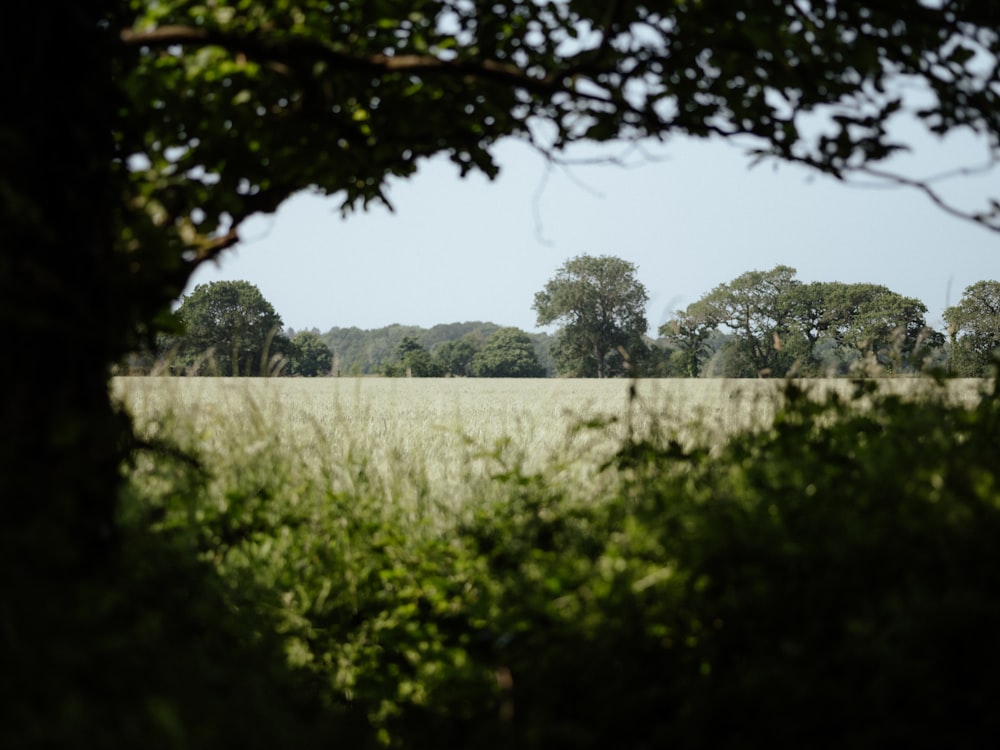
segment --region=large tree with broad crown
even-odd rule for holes
[[[966,288],[957,304],[946,309],[944,315],[952,345],[951,362],[955,373],[966,376],[981,377],[989,375],[997,366],[1000,353],[1000,282],[993,280],[981,280]]]
[[[644,309],[649,297],[645,288],[636,278],[637,269],[634,264],[613,256],[582,256],[568,260],[535,296],[534,308],[539,326],[560,323],[564,326],[557,332],[553,352],[557,370],[564,375],[600,378],[636,374],[646,357],[647,346],[643,339],[649,329]]]
[[[265,376],[282,371],[292,348],[282,331],[283,324],[280,316],[256,286],[246,281],[219,281],[199,285],[183,299],[176,313],[184,328],[181,336],[163,342],[160,349],[169,349],[170,363],[175,369],[228,376]]]

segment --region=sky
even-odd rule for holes
[[[337,197],[302,193],[288,200],[276,215],[250,220],[241,228],[242,241],[215,263],[201,267],[188,286],[220,280],[246,280],[256,285],[291,329],[376,328],[396,323],[429,327],[440,323],[486,321],[534,332],[555,330],[535,325],[534,296],[567,260],[579,255],[613,255],[634,263],[650,298],[647,311],[651,335],[678,310],[745,272],[789,264],[801,281],[873,282],[926,303],[928,324],[943,331],[942,310],[959,300],[964,289],[975,281],[1000,278],[1000,235],[946,214],[913,188],[848,186],[800,167],[766,162],[753,168],[743,149],[726,143],[679,138],[638,151],[626,143],[590,148],[579,156],[624,159],[628,164],[554,166],[526,144],[512,140],[500,143],[496,152],[502,175],[492,182],[477,174],[459,178],[457,168],[444,158],[425,161],[416,177],[392,183],[388,193],[395,212],[378,206],[342,218]],[[983,146],[961,136],[942,143],[920,142],[914,153],[895,165],[919,177],[983,163]],[[962,205],[982,208],[988,196],[1000,197],[1000,168],[983,176],[955,178],[940,187]]]

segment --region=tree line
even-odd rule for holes
[[[508,374],[492,377],[516,377],[515,372],[536,372],[528,377],[543,377],[556,373],[550,354],[551,338],[547,333],[531,333],[490,322],[474,321],[434,325],[430,328],[398,324],[370,330],[356,328],[333,328],[319,336],[334,354],[334,374],[355,376],[381,374],[385,375],[440,376],[467,377],[484,376],[483,372],[500,370]],[[488,345],[486,352],[475,358]]]
[[[255,285],[243,280],[215,282],[196,286],[190,295],[185,296],[166,330],[158,336],[154,346],[126,358],[125,366],[128,371],[159,372],[182,375],[213,375],[229,377],[281,375],[317,376],[330,374],[333,354],[314,331],[293,332],[285,330],[280,316]]]
[[[925,323],[926,306],[918,300],[898,294],[881,285],[864,283],[820,282],[803,283],[795,278],[795,268],[777,265],[772,271],[750,271],[712,290],[661,327],[660,332],[675,349],[670,356],[692,375],[707,373],[735,377],[803,375],[810,376],[916,372],[939,360],[945,338]],[[723,340],[712,336],[720,330],[729,334]]]
[[[768,271],[751,271],[715,288],[658,328],[669,352],[666,371],[694,376],[754,377],[762,375],[812,377],[890,375],[935,370],[958,376],[979,377],[990,376],[1000,339],[1000,281],[980,281],[966,288],[959,302],[944,311],[947,332],[936,331],[926,323],[927,308],[923,302],[872,283],[802,282],[795,278],[795,269],[781,264]]]
[[[159,338],[157,352],[129,359],[130,370],[230,376],[251,375],[381,375],[393,377],[721,377],[824,377],[910,374],[934,369],[961,376],[988,376],[1000,339],[1000,281],[981,281],[966,288],[959,302],[945,311],[946,332],[935,330],[926,323],[926,304],[873,283],[801,282],[792,267],[779,265],[768,271],[752,270],[714,288],[657,328],[658,338],[650,337],[644,310],[648,295],[633,264],[613,256],[583,256],[567,261],[534,299],[538,325],[560,324],[554,336],[481,322],[442,324],[429,329],[399,325],[366,331],[356,328],[333,328],[326,332],[285,330],[279,315],[256,287],[245,281],[217,282],[196,287],[175,312],[175,329]]]

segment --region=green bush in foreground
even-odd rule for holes
[[[262,746],[286,732],[285,745],[331,744],[409,748],[563,748],[986,747],[1000,739],[998,712],[1000,545],[996,447],[1000,442],[1000,403],[995,393],[971,407],[952,405],[931,393],[913,402],[860,385],[855,398],[812,399],[790,385],[783,406],[767,429],[738,434],[721,445],[682,446],[665,435],[635,436],[612,457],[594,485],[576,486],[555,467],[528,475],[497,450],[498,472],[474,487],[478,500],[445,516],[425,497],[417,505],[393,495],[360,456],[337,482],[260,432],[201,456],[205,473],[170,452],[138,455],[125,517],[135,568],[124,575],[117,634],[95,637],[106,653],[106,694],[78,693],[70,726],[90,729],[103,721],[95,738],[174,737],[160,747]],[[13,739],[63,736],[27,731],[23,721]],[[197,437],[178,430],[174,438],[190,451]],[[109,730],[130,720],[138,730]],[[108,712],[122,704],[125,718]]]
[[[996,539],[1000,529],[996,451],[999,424],[996,394],[969,410],[930,399],[911,404],[896,396],[870,395],[874,403],[867,411],[833,397],[819,405],[790,388],[787,403],[769,430],[735,437],[715,457],[700,453],[678,455],[687,474],[659,470],[670,452],[641,445],[627,457],[636,465],[631,493],[645,528],[663,528],[662,537],[688,578],[681,607],[693,614],[686,636],[697,653],[698,673],[684,678],[685,696],[668,734],[688,747],[789,746],[834,747],[980,747],[1000,738],[1000,722],[995,711],[1000,653],[993,636],[1000,621],[1000,603],[992,593],[1000,582]]]

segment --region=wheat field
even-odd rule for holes
[[[170,415],[207,439],[221,430],[240,433],[262,424],[283,440],[307,450],[351,443],[378,453],[448,457],[449,445],[489,452],[500,443],[522,452],[529,462],[543,461],[574,446],[618,445],[630,426],[639,433],[655,425],[683,434],[696,422],[716,435],[749,426],[770,414],[780,382],[713,379],[624,381],[583,379],[410,379],[366,378],[284,379],[115,377],[112,389],[140,423]]]
[[[141,434],[166,437],[208,458],[249,468],[292,460],[334,489],[343,486],[357,492],[359,480],[376,485],[375,492],[386,497],[443,496],[460,503],[465,495],[484,491],[476,480],[502,471],[543,472],[549,480],[560,477],[581,488],[594,481],[600,467],[630,434],[642,437],[655,430],[683,441],[716,441],[737,430],[763,424],[773,415],[784,381],[715,379],[611,380],[573,379],[433,379],[345,378],[298,379],[121,377],[113,379],[112,391],[134,417]],[[915,397],[931,386],[928,380],[886,379],[880,387]],[[947,391],[955,398],[973,398],[985,386],[981,380],[950,380]],[[817,395],[832,389],[846,395],[854,386],[847,380],[815,380],[803,384]]]

